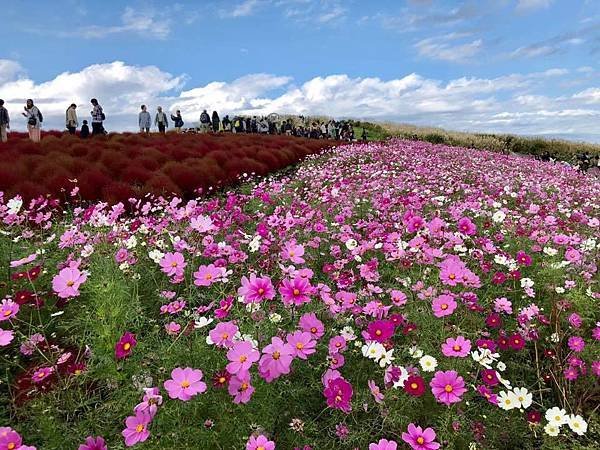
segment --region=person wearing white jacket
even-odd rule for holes
[[[76,130],[78,126],[78,120],[76,112],[77,105],[73,103],[69,107],[66,111],[66,127],[70,134],[75,134]]]
[[[148,134],[150,132],[151,124],[151,117],[150,113],[149,113],[146,108],[146,104],[141,106],[141,111],[139,114],[139,120],[138,118],[139,123],[140,133],[144,133]]]
[[[41,138],[41,124],[43,120],[42,116],[38,108],[34,104],[33,99],[28,99],[24,108],[24,112],[22,114],[27,120],[27,125],[29,136],[32,141],[36,143],[40,142]]]

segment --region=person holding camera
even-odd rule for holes
[[[41,125],[43,121],[43,117],[41,113],[34,103],[32,99],[28,99],[24,108],[24,112],[21,114],[27,119],[27,126],[29,137],[31,141],[36,143],[40,142],[41,138]]]

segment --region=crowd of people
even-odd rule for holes
[[[327,139],[353,141],[357,139],[351,122],[345,121],[311,119],[303,116],[289,116],[281,118],[276,114],[271,114],[267,116],[245,116],[237,115],[231,118],[227,114],[221,119],[217,111],[213,111],[211,116],[205,109],[200,115],[199,122],[194,126],[183,129],[184,123],[180,110],[176,110],[175,114],[170,114],[170,120],[176,132],[197,133],[249,133],[293,136],[317,139]],[[76,134],[79,128],[79,136],[84,139],[92,136],[108,134],[103,125],[106,118],[104,111],[96,98],[90,100],[92,108],[90,112],[91,120],[91,131],[87,120],[83,120],[80,129],[77,111],[77,106],[74,102],[65,110],[65,127],[69,134]],[[153,119],[146,105],[141,105],[141,110],[138,115],[138,125],[140,133],[149,133],[154,125],[158,132],[165,134],[169,126],[169,117],[159,105]],[[39,142],[41,138],[41,128],[43,121],[43,115],[32,99],[28,99],[22,114],[25,118],[30,139],[34,142]],[[0,137],[2,142],[7,142],[7,132],[10,128],[10,117],[2,99],[0,99]],[[365,142],[368,138],[366,130],[364,128],[359,138]]]

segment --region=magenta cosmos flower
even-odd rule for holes
[[[52,285],[54,292],[61,298],[68,298],[80,296],[79,286],[87,280],[87,276],[77,268],[67,267],[63,269],[53,278]]]
[[[0,449],[6,450],[11,449],[18,449],[22,444],[22,437],[16,431],[9,427],[0,427]]]
[[[291,346],[278,337],[272,337],[271,344],[264,347],[262,356],[259,363],[259,368],[264,377],[268,382],[284,374],[288,374],[290,372],[291,364],[293,357],[293,351]]]
[[[316,342],[311,334],[311,333],[303,331],[297,331],[293,333],[286,336],[287,342],[292,347],[293,356],[305,360],[309,357],[308,356],[316,352]]]
[[[14,331],[12,330],[5,330],[0,328],[0,346],[6,346],[10,344],[14,338]]]
[[[119,340],[115,346],[115,355],[116,359],[123,359],[131,355],[133,348],[137,345],[137,341],[134,334],[129,332],[125,332]]]
[[[233,340],[239,329],[233,322],[219,322],[209,333],[210,340],[218,347],[227,348],[231,348],[233,345]]]
[[[186,263],[183,255],[179,252],[172,253],[168,251],[163,257],[160,261],[160,265],[162,272],[169,276],[182,276],[185,268],[187,264]]]
[[[443,294],[434,299],[432,303],[432,309],[435,317],[439,317],[438,318],[450,315],[454,312],[457,307],[457,303],[452,296],[447,294]]]
[[[369,450],[396,450],[397,448],[397,443],[394,441],[389,441],[386,439],[380,439],[378,443],[371,443],[369,446]]]
[[[193,273],[194,277],[194,284],[197,286],[209,286],[216,281],[222,276],[223,272],[222,268],[217,267],[213,264],[209,264],[208,266],[204,265],[199,266],[198,270]]]
[[[85,441],[86,442],[78,447],[78,450],[107,450],[107,446],[104,439],[101,437],[96,437],[88,436]]]
[[[258,303],[266,299],[270,300],[275,297],[275,291],[270,278],[266,276],[259,278],[254,274],[250,274],[250,278],[243,276],[241,280],[242,285],[238,290],[238,295],[243,297],[245,303]]]
[[[306,261],[301,257],[305,254],[304,246],[289,242],[284,245],[285,246],[281,253],[281,257],[285,260],[289,260],[295,264],[301,264]]]
[[[263,434],[258,436],[251,436],[248,441],[246,445],[246,450],[275,450],[275,443],[267,439]]]
[[[173,399],[179,399],[183,401],[187,401],[197,395],[206,391],[207,387],[205,383],[201,381],[203,377],[203,374],[201,370],[187,367],[185,368],[176,368],[171,371],[171,379],[164,382],[164,386],[167,391],[170,398]]]
[[[471,340],[466,339],[462,336],[458,336],[457,338],[448,338],[442,345],[442,352],[445,356],[450,357],[466,357],[469,353],[471,349]]]
[[[458,228],[461,233],[468,235],[472,235],[476,233],[477,229],[475,224],[467,217],[462,217],[458,222]]]
[[[370,323],[367,328],[367,332],[372,340],[382,343],[386,341],[392,337],[394,333],[395,327],[393,323],[389,320],[377,320]]]
[[[122,432],[125,441],[125,445],[129,447],[141,442],[147,441],[150,433],[147,427],[151,420],[150,416],[145,413],[139,412],[134,416],[130,416],[126,418],[125,423],[126,427]]]
[[[408,432],[402,434],[402,440],[411,446],[412,450],[436,450],[440,447],[439,443],[435,442],[436,434],[432,428],[426,428],[424,431],[420,426],[410,423],[408,426]]]
[[[327,386],[324,390],[324,395],[327,400],[327,405],[332,408],[339,409],[347,413],[351,412],[351,401],[353,393],[352,385],[343,378],[339,377],[329,381]]]
[[[255,389],[251,384],[251,377],[249,372],[244,372],[237,375],[232,376],[229,382],[228,389],[229,394],[234,397],[233,402],[237,404],[244,404],[248,403]]]
[[[143,412],[149,414],[152,419],[158,410],[158,406],[162,404],[163,400],[158,387],[152,387],[150,388],[144,388],[145,393],[143,397],[142,402],[135,406],[134,411],[135,413],[139,412]]]
[[[568,345],[571,350],[575,352],[582,352],[585,346],[585,342],[584,339],[579,336],[570,336],[568,340]]]
[[[11,319],[16,316],[20,308],[18,303],[15,302],[10,299],[3,299],[0,308],[0,321],[3,321]]]
[[[35,383],[40,383],[47,379],[47,378],[51,376],[54,371],[54,367],[41,367],[34,372],[31,379]]]
[[[457,372],[453,370],[447,371],[437,371],[430,383],[432,390],[432,392],[438,402],[448,405],[461,401],[461,397],[466,391],[464,380]]]
[[[382,394],[380,389],[377,385],[374,380],[369,380],[368,382],[368,386],[372,395],[373,395],[374,399],[377,403],[382,403],[384,399],[384,395],[383,392]]]
[[[254,362],[258,361],[260,357],[260,353],[255,349],[253,347],[251,343],[247,341],[237,341],[227,353],[227,358],[231,362],[227,364],[226,369],[230,374],[234,375],[240,373],[248,372]]]
[[[311,301],[309,295],[311,291],[311,287],[308,281],[301,277],[297,277],[292,280],[285,279],[279,288],[279,292],[283,298],[283,303],[287,306],[293,305],[300,306]]]

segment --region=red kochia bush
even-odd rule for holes
[[[41,144],[33,144],[24,133],[11,133],[8,143],[0,145],[0,190],[11,196],[20,193],[26,201],[41,194],[50,194],[65,200],[67,191],[75,186],[71,180],[77,179],[80,196],[85,200],[102,200],[111,203],[121,201],[127,203],[128,198],[148,193],[164,195],[174,194],[188,198],[195,196],[197,188],[218,187],[235,181],[241,173],[255,173],[261,175],[277,170],[330,146],[331,142],[290,137],[237,134],[178,134],[170,133],[165,136],[122,133],[84,140],[78,137],[58,132],[43,133]]]

